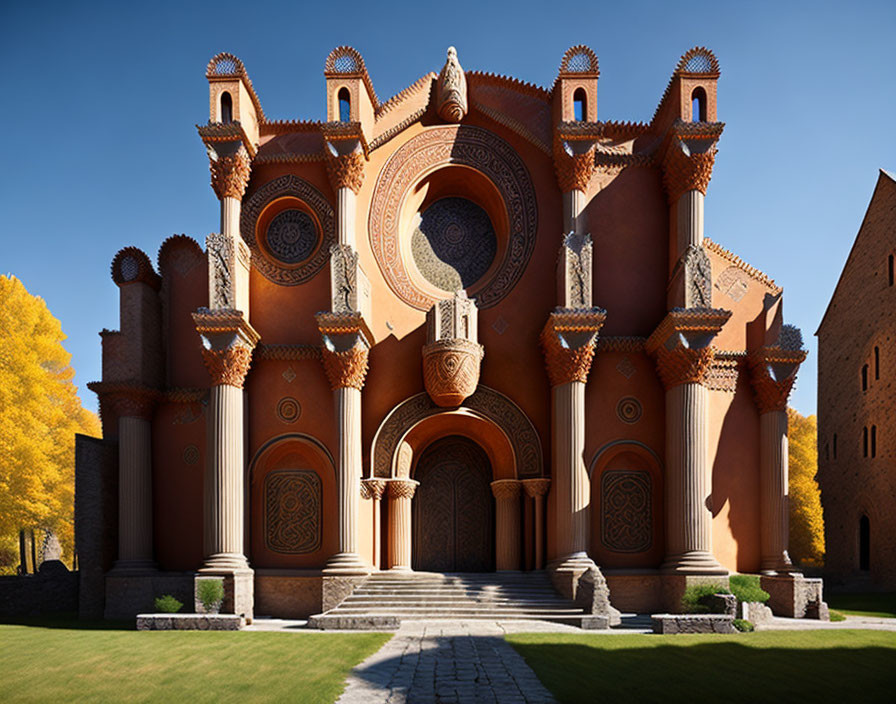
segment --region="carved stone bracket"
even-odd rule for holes
[[[242,388],[251,363],[252,352],[260,337],[246,319],[241,311],[230,309],[210,310],[203,307],[192,315],[203,345],[202,350],[203,360],[212,378],[212,385],[227,385]]]
[[[447,59],[439,75],[437,83],[437,96],[438,113],[446,122],[459,123],[468,112],[466,76],[457,58],[457,53],[455,47],[449,47],[447,51]]]
[[[568,308],[557,308],[551,314],[541,334],[541,344],[546,360],[547,369],[552,387],[576,381],[586,383],[595,350],[597,335],[606,318],[606,312],[599,308],[572,309]]]
[[[358,313],[345,314],[327,313],[318,313],[316,317],[323,340],[323,347],[321,351],[321,360],[332,389],[349,388],[362,389],[366,378],[371,335],[362,316]]]
[[[790,350],[777,347],[763,347],[757,350],[748,357],[748,362],[751,372],[751,380],[757,405],[761,413],[786,410],[788,400],[799,366],[806,359],[807,351],[799,349]]]
[[[251,172],[251,158],[242,142],[213,142],[206,144],[208,156],[210,161],[211,185],[219,199],[227,197],[241,200],[247,187]]]
[[[522,480],[522,485],[525,492],[528,497],[533,498],[546,495],[549,489],[551,481],[549,478],[536,478],[534,479],[526,479]]]
[[[731,311],[708,308],[692,308],[671,310],[647,341],[645,348],[648,353],[655,357],[660,378],[666,389],[685,383],[706,383],[707,375],[715,356],[715,349],[712,345],[712,341],[730,317]]]
[[[408,479],[392,479],[388,481],[388,492],[389,498],[400,499],[412,499],[419,484],[416,480]]]
[[[724,127],[723,123],[701,123],[700,125],[678,121],[672,129],[662,162],[664,183],[670,203],[676,203],[681,195],[691,190],[697,190],[705,195],[712,173],[718,140]]]
[[[382,499],[387,487],[387,481],[382,479],[365,479],[361,481],[361,497],[365,499],[372,499],[378,501]]]

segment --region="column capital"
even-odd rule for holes
[[[383,479],[363,479],[361,482],[361,497],[365,499],[381,500],[386,489],[387,480]]]
[[[126,417],[134,417],[151,420],[154,407],[162,397],[161,393],[157,390],[146,387],[136,383],[120,382],[100,382],[88,382],[87,387],[97,394],[100,403],[101,417],[109,413],[117,418]]]
[[[686,123],[679,121],[673,125],[666,147],[662,162],[664,183],[670,204],[675,204],[681,195],[690,190],[697,190],[705,195],[712,173],[718,140],[724,127],[724,123]]]
[[[595,170],[595,142],[591,140],[567,140],[560,134],[554,136],[553,151],[553,161],[560,191],[564,193],[575,190],[586,192],[592,176]]]
[[[210,162],[211,184],[218,198],[222,200],[227,197],[241,200],[248,184],[251,171],[251,157],[242,142],[213,142],[205,144]]]
[[[252,352],[260,337],[241,312],[233,309],[210,310],[201,307],[193,316],[197,331],[201,337],[203,360],[212,378],[212,386],[227,385],[242,388],[251,362]]]
[[[367,159],[367,144],[359,122],[335,122],[322,125],[325,142],[324,150],[328,175],[334,191],[344,188],[349,188],[357,195],[363,184]]]
[[[363,389],[368,369],[369,348],[371,336],[362,315],[356,312],[342,314],[325,312],[315,315],[323,340],[323,346],[321,350],[321,357],[324,368],[332,389],[348,388]]]
[[[712,341],[730,317],[732,312],[722,309],[698,308],[671,310],[645,343],[645,350],[655,357],[660,378],[666,390],[685,383],[703,383],[715,356],[715,349],[712,345]]]
[[[418,481],[410,479],[391,479],[387,481],[388,487],[388,495],[390,499],[397,499],[401,498],[408,499],[412,499],[419,483]]]
[[[546,495],[550,487],[551,482],[550,478],[533,478],[531,479],[523,479],[522,482],[523,488],[527,496],[531,498],[534,498]]]
[[[748,356],[748,365],[755,398],[760,414],[777,411],[785,411],[790,393],[800,364],[806,359],[807,351],[800,349],[785,349],[767,346],[758,349]]]
[[[491,482],[490,486],[493,494],[496,499],[514,499],[519,497],[521,492],[521,481],[516,479],[499,479]]]
[[[572,309],[564,308],[556,308],[551,314],[541,334],[541,344],[546,360],[547,369],[552,387],[576,381],[586,383],[594,353],[598,333],[606,318],[606,312],[599,308]]]

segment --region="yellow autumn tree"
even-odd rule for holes
[[[817,470],[817,420],[815,415],[804,417],[792,408],[788,408],[789,448],[790,541],[790,555],[795,562],[807,566],[822,566],[824,557],[824,526],[819,485],[815,478]]]
[[[65,337],[60,322],[51,314],[42,298],[30,294],[15,276],[0,276],[0,562],[0,571],[10,573],[18,562],[18,533],[20,529],[36,529],[38,542],[43,536],[42,530],[53,529],[61,542],[64,559],[70,563],[74,548],[74,433],[99,436],[100,427],[97,415],[83,408],[72,380],[75,373],[70,365],[71,356],[61,344]]]

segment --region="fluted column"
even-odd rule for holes
[[[520,503],[521,485],[519,480],[511,479],[503,479],[491,482],[492,491],[496,501],[496,570],[501,571],[507,571],[520,570],[521,555],[520,548],[521,537],[520,526]]]
[[[671,311],[646,343],[647,350],[656,357],[659,376],[666,389],[666,469],[665,476],[666,554],[663,569],[678,574],[727,574],[727,570],[719,564],[712,553],[711,468],[708,457],[708,392],[703,383],[716,353],[710,343],[731,315],[728,311],[695,308]]]
[[[337,244],[357,249],[356,220],[356,209],[357,195],[363,184],[366,159],[359,133],[355,134],[350,131],[345,131],[348,126],[342,126],[339,133],[329,134],[329,128],[324,130],[327,141],[327,168],[330,182],[337,195]]]
[[[544,508],[544,498],[550,486],[550,479],[545,478],[523,480],[523,486],[527,496],[533,498],[534,506],[534,569],[539,570],[544,568],[544,535],[545,531]]]
[[[366,479],[361,481],[361,497],[373,501],[371,533],[373,537],[373,546],[374,554],[373,563],[378,569],[381,564],[381,548],[382,540],[380,527],[381,523],[382,499],[385,493],[387,486],[387,481],[383,479]]]
[[[410,479],[393,479],[388,482],[389,511],[388,522],[388,566],[390,570],[406,572],[411,571],[412,549],[412,501],[418,482]]]
[[[691,189],[682,194],[678,199],[677,205],[678,247],[679,252],[685,252],[689,246],[702,247],[704,236],[704,193],[696,189]]]
[[[761,571],[766,574],[779,574],[797,571],[788,555],[789,535],[789,486],[787,401],[799,367],[807,353],[801,349],[801,334],[791,346],[787,344],[787,335],[783,335],[785,347],[780,342],[772,347],[763,347],[750,355],[751,379],[760,416],[760,525]]]

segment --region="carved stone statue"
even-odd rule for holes
[[[446,62],[441,71],[438,78],[438,113],[446,122],[459,123],[468,111],[466,78],[463,70],[457,59],[457,53],[455,47],[449,47]]]

